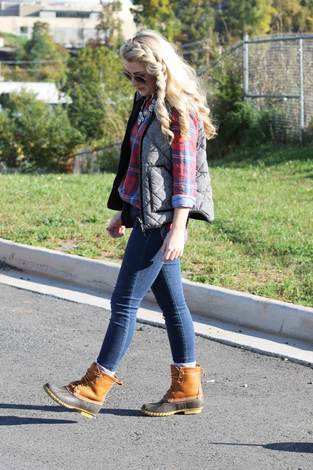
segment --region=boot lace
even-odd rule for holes
[[[172,394],[178,391],[179,391],[181,382],[183,381],[184,372],[183,369],[178,369],[178,375],[176,371],[172,374],[172,382],[170,387],[162,399],[166,401]]]
[[[71,382],[68,386],[68,387],[71,391],[75,391],[79,386],[83,385],[87,385],[94,384],[97,376],[101,374],[97,372],[99,371],[92,370],[92,367],[89,367],[86,372],[85,374],[80,380]]]

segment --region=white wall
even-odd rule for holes
[[[17,16],[0,16],[0,31],[10,33],[17,35],[23,35],[30,39],[33,25],[36,21],[43,21],[49,24],[50,31],[56,42],[66,46],[81,46],[85,44],[87,40],[96,37],[96,26],[99,20],[93,14],[91,18],[61,18],[52,17],[48,13],[47,17],[44,13],[41,17]],[[130,10],[131,2],[127,0],[123,2],[123,7],[120,15],[122,20],[122,33],[125,39],[127,39],[135,34],[136,28]],[[27,33],[21,33],[21,27],[27,28]],[[70,2],[70,9],[73,9],[74,4],[77,4],[77,0],[74,3]],[[84,6],[83,11],[88,5],[88,0]]]

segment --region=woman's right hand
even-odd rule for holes
[[[110,221],[106,229],[110,236],[114,238],[122,237],[125,233],[126,228],[123,224],[122,226],[121,215],[121,211],[118,212],[118,213],[114,215],[112,219]]]

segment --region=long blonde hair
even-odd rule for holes
[[[174,135],[170,128],[171,121],[166,102],[172,107],[176,109],[179,115],[179,119],[182,135],[187,135],[189,124],[189,112],[196,111],[203,121],[204,129],[207,139],[213,138],[216,134],[216,130],[210,118],[210,110],[207,104],[205,91],[204,92],[193,68],[186,63],[179,55],[174,46],[169,42],[159,33],[152,30],[142,30],[122,45],[120,49],[120,54],[123,59],[130,62],[142,62],[144,65],[148,74],[156,77],[156,91],[157,97],[155,109],[156,116],[160,122],[162,133],[168,136],[170,143]]]

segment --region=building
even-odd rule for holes
[[[54,82],[0,82],[0,97],[3,95],[8,95],[12,93],[16,93],[25,92],[31,93],[39,100],[51,105],[70,103],[71,99],[63,93],[58,90]]]
[[[11,33],[17,35],[22,35],[28,38],[31,38],[33,26],[36,21],[42,21],[48,23],[50,31],[55,41],[66,47],[73,48],[84,46],[88,40],[96,37],[96,27],[99,15],[102,9],[102,4],[100,0],[72,1],[57,2],[52,0],[27,1],[23,2],[17,0],[13,1],[6,1],[0,0],[0,32]],[[128,0],[122,2],[122,10],[119,15],[122,21],[122,33],[125,39],[131,37],[136,31],[136,27],[130,10],[131,2]]]

